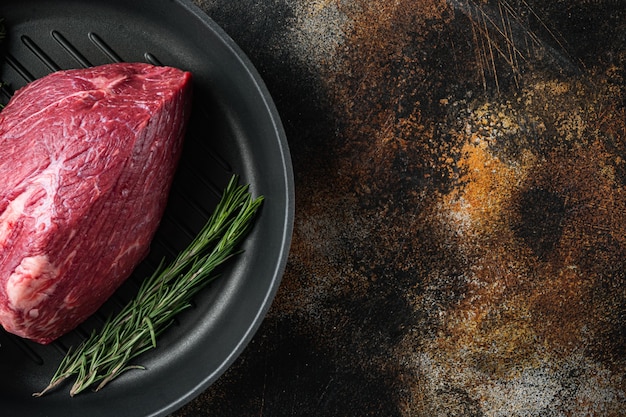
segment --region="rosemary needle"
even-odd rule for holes
[[[131,360],[146,351],[156,347],[158,336],[172,324],[175,315],[189,307],[191,298],[215,277],[214,270],[235,254],[236,247],[248,232],[255,214],[264,197],[251,198],[247,185],[238,185],[237,177],[233,175],[214,212],[196,238],[167,267],[162,263],[153,274],[143,282],[136,296],[116,315],[109,317],[100,331],[95,331],[75,349],[71,349],[63,359],[47,387],[42,391],[33,395],[38,397],[50,391],[72,376],[76,378],[69,392],[73,396],[91,387],[97,391],[126,371],[132,369],[143,369],[143,367],[129,364]]]

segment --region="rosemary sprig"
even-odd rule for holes
[[[237,177],[233,176],[212,215],[198,235],[176,258],[169,266],[160,265],[154,273],[142,283],[137,295],[116,315],[109,318],[99,332],[94,331],[88,339],[67,353],[47,387],[42,391],[33,395],[38,397],[50,391],[72,376],[77,377],[69,392],[73,396],[93,386],[97,391],[126,371],[132,369],[143,369],[143,366],[129,365],[130,360],[144,352],[156,347],[157,337],[172,324],[175,315],[189,307],[191,298],[215,277],[214,270],[235,254],[235,249],[250,229],[254,215],[262,203],[263,197],[252,198],[247,187],[238,185]]]

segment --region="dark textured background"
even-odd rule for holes
[[[263,76],[281,114],[291,147],[296,183],[296,214],[293,246],[281,289],[262,327],[238,360],[214,385],[171,417],[220,416],[626,416],[626,83],[626,1],[612,0],[195,0],[240,45]]]

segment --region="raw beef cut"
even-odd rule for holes
[[[182,142],[190,109],[191,74],[174,68],[135,63],[106,65],[87,69],[60,71],[39,79],[18,91],[0,114],[0,324],[9,332],[46,344],[73,329],[101,306],[130,274],[147,253],[150,242],[161,219],[182,146]]]

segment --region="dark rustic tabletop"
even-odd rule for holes
[[[613,0],[195,0],[247,53],[265,80],[283,120],[293,157],[296,191],[296,213],[293,243],[283,283],[268,315],[247,349],[217,382],[171,417],[232,416],[483,416],[488,417],[625,416],[626,405],[626,1]]]

